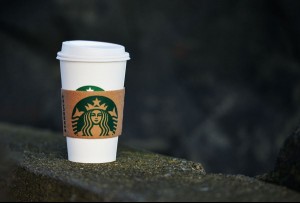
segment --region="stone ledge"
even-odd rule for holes
[[[6,176],[1,178],[1,188],[7,188],[7,198],[20,201],[300,201],[300,194],[282,187],[269,184],[243,176],[228,176],[220,174],[206,174],[201,164],[175,158],[168,157],[144,151],[121,146],[119,150],[117,162],[106,164],[80,164],[67,161],[65,139],[61,134],[4,124],[0,124],[1,148],[10,156],[1,161],[10,168],[1,170],[8,172]]]

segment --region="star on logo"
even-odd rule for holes
[[[97,98],[94,100],[93,101],[93,105],[89,103],[87,103],[87,105],[85,107],[87,111],[92,110],[98,109],[105,110],[106,110],[108,106],[104,103],[100,105],[101,101]]]
[[[99,108],[100,104],[101,101],[100,100],[99,101],[97,97],[94,101],[93,99],[93,103],[95,107],[98,106]]]
[[[91,92],[94,91],[90,86],[88,89],[85,90]]]

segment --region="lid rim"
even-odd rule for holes
[[[124,52],[121,54],[109,54],[100,56],[98,55],[97,57],[90,55],[82,55],[78,56],[69,54],[65,54],[61,51],[57,53],[57,56],[67,58],[72,58],[87,59],[91,59],[96,58],[94,59],[107,58],[115,58],[126,57],[128,56],[129,58],[129,54],[128,52]]]
[[[125,47],[123,45],[106,42],[90,41],[84,40],[74,40],[70,41],[66,41],[62,43],[62,48],[57,54],[57,60],[71,61],[94,62],[99,62],[120,61],[130,60],[129,53],[125,51]]]
[[[61,61],[65,61],[82,62],[111,62],[122,61],[126,61],[130,60],[130,59],[129,55],[128,57],[110,58],[101,58],[95,59],[97,58],[93,59],[79,58],[71,58],[58,56],[55,58]]]

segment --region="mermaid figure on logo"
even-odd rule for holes
[[[93,111],[89,111],[84,114],[84,125],[81,132],[79,132],[79,136],[81,133],[82,135],[91,136],[100,136],[111,135],[112,133],[108,125],[108,117],[109,117],[108,113],[103,110],[91,110]]]
[[[76,135],[81,136],[110,136],[114,135],[115,125],[116,119],[117,117],[115,108],[113,108],[113,111],[107,111],[108,106],[104,104],[100,105],[100,101],[97,97],[94,101],[92,99],[93,105],[89,103],[88,104],[84,106],[86,111],[79,111],[77,107],[75,111],[73,114],[73,129]]]

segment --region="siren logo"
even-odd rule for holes
[[[86,98],[85,98],[78,102],[74,108],[72,114],[72,127],[75,135],[80,136],[110,136],[115,134],[118,122],[118,113],[117,108],[114,102],[110,99],[106,97],[102,96],[91,96]]]

